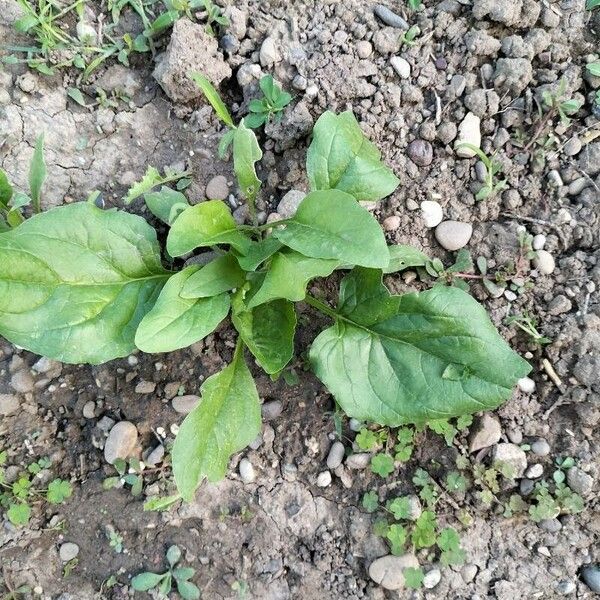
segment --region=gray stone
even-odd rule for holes
[[[156,388],[156,383],[154,382],[142,380],[137,384],[135,388],[135,392],[139,394],[150,394],[154,392]]]
[[[573,374],[580,383],[588,387],[592,387],[598,383],[598,374],[600,371],[600,357],[596,354],[590,354],[582,357],[578,360],[573,369]]]
[[[248,484],[254,482],[256,478],[254,467],[248,458],[241,458],[239,465],[239,469],[240,477],[244,484]]]
[[[10,394],[0,394],[0,415],[4,416],[8,416],[17,412],[20,407],[20,403],[18,397],[14,395]]]
[[[284,220],[294,216],[302,200],[306,197],[306,193],[302,191],[291,189],[282,198],[277,206],[277,211]]]
[[[84,404],[82,411],[83,417],[87,419],[91,419],[95,418],[95,413],[96,405],[94,401],[90,400]]]
[[[307,78],[299,74],[297,75],[296,75],[292,81],[292,87],[297,90],[302,91],[306,90],[308,83]]]
[[[532,248],[537,251],[543,249],[544,246],[546,242],[546,236],[542,234],[538,234],[533,237],[532,244]]]
[[[275,41],[272,37],[267,37],[263,42],[260,49],[259,56],[260,64],[267,67],[271,66],[281,60],[281,57],[278,51]]]
[[[500,443],[495,447],[493,457],[494,463],[501,463],[509,467],[512,478],[518,478],[522,477],[527,466],[527,458],[525,453],[519,446],[509,443]]]
[[[426,166],[430,165],[433,159],[433,149],[430,142],[420,139],[411,141],[407,148],[407,154],[414,163],[419,166]]]
[[[550,452],[551,448],[547,441],[541,438],[531,443],[531,451],[535,454],[539,456],[547,456]]]
[[[28,369],[21,369],[14,373],[11,377],[10,382],[10,386],[17,392],[21,393],[25,393],[33,391],[35,382],[33,377]]]
[[[600,172],[600,142],[594,142],[586,145],[582,152],[579,153],[578,161],[580,169],[590,176],[594,176]]]
[[[494,81],[494,86],[500,93],[509,92],[518,96],[525,90],[533,78],[533,68],[530,60],[525,58],[500,58],[496,61],[495,68],[493,77]]]
[[[461,570],[461,576],[465,583],[469,583],[474,580],[474,579],[477,574],[478,569],[476,565],[472,563],[467,563],[469,564],[465,564]]]
[[[72,560],[78,556],[79,552],[79,546],[72,542],[65,542],[60,546],[59,551],[59,556],[62,562],[66,563]]]
[[[420,205],[422,213],[422,217],[425,223],[426,227],[431,228],[435,227],[440,224],[443,218],[443,210],[441,206],[438,202],[434,201],[424,200]]]
[[[451,220],[441,222],[436,228],[435,233],[436,240],[442,247],[449,251],[455,251],[467,245],[473,233],[473,229],[472,224]]]
[[[418,568],[419,564],[418,560],[414,555],[408,554],[400,556],[389,555],[378,558],[369,566],[369,575],[371,579],[384,588],[390,590],[400,590],[404,588],[405,584],[403,570],[407,568]]]
[[[373,50],[372,44],[368,41],[364,40],[361,40],[356,43],[356,50],[357,54],[360,59],[366,59],[372,54]]]
[[[234,6],[230,5],[226,7],[224,14],[225,14],[229,21],[227,28],[228,33],[234,35],[238,40],[242,40],[246,36],[247,30],[248,13]]]
[[[533,393],[535,390],[535,382],[531,378],[527,377],[523,377],[517,381],[517,385],[522,392],[529,394]]]
[[[576,591],[576,587],[575,583],[569,580],[559,582],[556,586],[556,590],[558,594],[563,595],[567,595],[571,594]]]
[[[384,230],[389,232],[398,230],[401,224],[401,220],[399,216],[394,215],[387,217],[383,220],[382,226]]]
[[[433,568],[424,575],[423,582],[423,587],[426,589],[432,589],[438,585],[441,580],[441,572],[438,568]]]
[[[538,525],[541,529],[550,533],[556,533],[562,529],[562,525],[556,517],[551,519],[544,519],[539,522]]]
[[[320,472],[317,477],[316,481],[316,485],[323,488],[328,486],[331,485],[332,479],[332,477],[330,471],[326,470],[327,471]]]
[[[205,193],[206,197],[210,200],[227,200],[229,193],[229,188],[226,177],[222,175],[217,175],[210,180],[206,186]]]
[[[550,253],[545,250],[539,250],[533,260],[533,264],[536,269],[542,274],[547,275],[552,274],[555,268],[555,262],[553,257]]]
[[[471,158],[475,156],[475,152],[471,149],[460,144],[468,143],[480,149],[481,143],[480,118],[471,112],[469,111],[460,124],[458,130],[458,135],[454,145],[456,155],[462,158]]]
[[[199,396],[189,394],[191,395],[186,395],[178,396],[174,397],[171,401],[172,406],[177,413],[184,414],[188,414],[199,404],[200,400]]]
[[[115,424],[110,431],[105,443],[104,452],[105,461],[112,465],[117,458],[126,459],[133,455],[136,448],[138,437],[137,429],[133,423],[126,421],[122,421]]]
[[[593,592],[600,593],[600,566],[597,564],[593,564],[591,565],[587,565],[582,569],[581,574],[583,582],[590,588]]]
[[[387,7],[383,5],[379,4],[374,7],[374,13],[382,22],[391,27],[399,29],[407,30],[409,29],[409,25],[405,19],[395,13]]]
[[[345,464],[348,468],[357,470],[366,468],[369,464],[372,456],[368,453],[354,453],[346,458]]]
[[[580,152],[582,148],[582,144],[581,140],[577,137],[572,137],[563,145],[563,152],[568,156],[575,156]]]
[[[543,474],[544,470],[543,465],[537,463],[529,466],[526,470],[524,476],[530,479],[535,479],[540,478]]]
[[[336,469],[337,467],[341,465],[344,457],[345,451],[344,445],[339,441],[335,441],[332,445],[328,454],[327,461],[327,467],[332,470]]]
[[[500,442],[501,432],[500,422],[494,417],[486,413],[476,420],[470,432],[469,439],[469,452],[472,453]]]
[[[519,488],[520,492],[523,496],[527,496],[533,492],[535,485],[535,484],[532,480],[524,478],[520,481]]]
[[[372,40],[372,43],[376,51],[381,54],[384,55],[392,53],[394,54],[398,52],[400,48],[400,44],[398,32],[393,27],[386,27],[374,33]]]
[[[153,467],[161,463],[163,460],[165,454],[165,450],[164,445],[160,444],[150,452],[145,459],[145,462],[148,466]]]
[[[569,312],[572,308],[572,302],[564,295],[561,294],[557,296],[549,303],[547,311],[549,315],[555,316]]]
[[[401,78],[406,79],[410,78],[411,70],[411,66],[409,62],[405,59],[399,56],[394,56],[390,59],[390,63],[394,70]]]
[[[593,477],[579,468],[574,466],[568,469],[567,474],[567,483],[572,490],[584,497],[590,495],[592,491],[594,482]]]
[[[282,411],[282,403],[279,401],[270,401],[264,403],[261,408],[262,416],[264,420],[271,420],[279,417]]]

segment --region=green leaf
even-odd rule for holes
[[[162,186],[159,192],[148,192],[144,194],[144,199],[147,206],[151,213],[166,224],[171,225],[181,211],[190,206],[184,194],[174,190],[166,186]]]
[[[167,250],[170,256],[176,257],[181,256],[199,247],[213,246],[219,244],[229,244],[241,253],[245,253],[250,248],[250,240],[241,232],[237,230],[235,222],[227,205],[219,200],[209,200],[193,206],[183,211],[173,223],[167,238]]]
[[[66,89],[68,96],[72,99],[78,104],[84,107],[88,106],[86,105],[85,99],[81,91],[78,88],[70,87]]]
[[[268,270],[262,284],[248,302],[248,307],[253,308],[276,299],[282,298],[293,301],[300,301],[305,298],[307,285],[310,280],[316,277],[323,277],[332,273],[340,264],[338,260],[311,258],[304,256],[297,252],[287,250],[275,254],[272,259]]]
[[[587,0],[586,5],[586,9],[588,10],[592,10],[595,8],[600,7],[600,0]]]
[[[251,243],[245,254],[241,255],[236,253],[236,257],[241,267],[247,271],[253,271],[276,252],[284,246],[280,241],[273,237],[269,236],[257,242],[253,241]]]
[[[157,35],[172,26],[178,19],[180,15],[177,10],[170,10],[158,16],[151,24],[149,29],[143,33],[149,37]]]
[[[386,268],[389,263],[389,254],[383,232],[374,217],[348,194],[337,190],[311,192],[302,200],[295,215],[283,229],[275,229],[272,235],[294,250],[312,258],[337,259],[347,264]]]
[[[575,114],[581,107],[581,102],[576,100],[572,99],[562,102],[559,107],[568,115]]]
[[[148,572],[144,572],[134,577],[131,581],[132,588],[137,591],[147,591],[155,587],[165,578],[166,574],[157,574]]]
[[[179,500],[182,498],[178,495],[174,495],[165,497],[157,497],[151,498],[144,503],[143,508],[144,511],[154,511],[161,512],[166,510]]]
[[[396,520],[400,520],[407,519],[411,516],[412,512],[410,499],[406,496],[396,498],[389,503],[388,508],[393,515]]]
[[[128,205],[137,198],[149,192],[158,185],[167,183],[179,180],[189,174],[188,172],[179,172],[165,169],[165,175],[161,175],[156,168],[149,166],[141,180],[133,184],[123,199],[124,203]]]
[[[52,504],[59,504],[72,495],[72,485],[67,481],[59,479],[55,479],[49,483],[46,497],[48,502]]]
[[[213,296],[242,286],[246,280],[246,274],[240,267],[236,259],[233,255],[228,253],[213,260],[200,268],[190,276],[183,286],[180,294],[182,298],[201,298]]]
[[[394,461],[393,457],[388,454],[376,454],[371,460],[371,468],[372,472],[381,476],[382,477],[386,477],[391,474],[394,470]]]
[[[247,128],[254,129],[258,128],[266,122],[268,118],[268,113],[253,113],[244,117],[243,123]]]
[[[390,255],[390,261],[388,266],[384,269],[384,273],[389,274],[413,267],[423,267],[430,260],[425,254],[413,247],[406,245],[393,245],[388,247]]]
[[[193,583],[188,581],[182,580],[177,580],[177,588],[182,600],[196,600],[200,598],[200,591],[198,587]]]
[[[31,509],[28,504],[22,503],[14,503],[10,504],[6,514],[9,520],[13,525],[18,526],[27,524],[31,515]]]
[[[355,199],[376,201],[392,193],[399,184],[399,180],[390,169],[380,162],[380,152],[364,135],[352,112],[347,111],[337,115],[328,111],[320,116],[313,129],[313,139],[308,151],[306,164],[311,190],[319,190],[338,189],[352,195]]]
[[[260,366],[269,374],[277,373],[283,369],[293,357],[294,351],[294,336],[296,324],[296,315],[293,303],[282,299],[272,301],[261,305],[249,310],[245,307],[243,300],[243,293],[241,289],[234,297],[232,303],[233,307],[232,318],[234,326]]]
[[[195,573],[195,569],[188,567],[178,567],[173,570],[173,577],[178,581],[186,581],[192,578]]]
[[[135,336],[136,346],[144,352],[152,353],[165,352],[189,346],[211,333],[228,314],[230,306],[229,296],[225,293],[206,298],[183,298],[180,293],[189,278],[199,271],[199,266],[189,266],[169,278],[152,309],[142,319]]]
[[[420,589],[422,586],[424,578],[424,572],[420,567],[416,568],[412,567],[403,568],[404,583],[407,588],[414,589]]]
[[[173,567],[180,560],[181,556],[181,550],[177,545],[173,545],[168,548],[166,555],[167,560],[170,566]]]
[[[261,419],[260,401],[254,382],[243,357],[242,345],[238,344],[232,363],[220,372],[208,378],[201,387],[202,401],[186,418],[181,426],[173,447],[172,456],[173,472],[178,489],[184,499],[188,501],[192,500],[196,488],[205,476],[211,482],[224,478],[230,456],[243,448],[256,438],[260,431]]]
[[[218,117],[224,124],[235,130],[235,126],[232,118],[226,106],[223,102],[220,96],[214,87],[208,79],[199,73],[194,73],[190,76],[202,91],[214,110]]]
[[[0,207],[8,207],[10,201],[13,195],[13,189],[11,185],[5,172],[0,168]]]
[[[436,542],[435,530],[436,526],[436,515],[431,511],[423,511],[416,521],[411,536],[411,540],[416,549],[424,548],[433,546]]]
[[[40,212],[41,200],[41,190],[47,175],[46,165],[44,159],[44,136],[42,133],[36,140],[34,151],[29,170],[29,184],[30,192],[35,212]]]
[[[114,210],[104,211],[89,203],[81,202],[55,208],[30,218],[17,228],[0,236],[0,334],[13,343],[34,352],[62,362],[99,364],[129,354],[135,349],[134,338],[139,322],[150,308],[168,276],[160,263],[160,252],[155,232],[141,217]]]
[[[235,132],[236,131],[232,129],[228,129],[222,136],[218,146],[218,154],[219,158],[224,159],[228,149],[232,142]]]
[[[389,526],[386,536],[391,545],[391,553],[397,556],[401,555],[405,553],[404,549],[407,538],[407,533],[405,528],[401,525],[397,524],[392,524],[394,525]]]
[[[361,450],[371,450],[376,446],[378,442],[378,438],[374,432],[366,428],[360,430],[355,439],[356,443]]]
[[[379,505],[378,496],[376,492],[371,490],[371,491],[365,493],[362,499],[362,504],[366,511],[370,513],[374,512],[378,509]]]
[[[247,199],[253,202],[258,193],[261,183],[256,174],[255,163],[262,158],[262,152],[257,141],[255,133],[241,122],[239,126],[235,131],[233,139],[233,157],[234,169],[242,195]]]
[[[343,291],[357,289],[365,296],[371,288],[373,314],[383,314],[383,318],[371,323],[367,321],[368,314],[356,319],[342,311],[335,324],[320,334],[312,344],[310,358],[313,370],[334,396],[346,414],[359,420],[395,426],[405,423],[424,423],[433,419],[449,418],[496,407],[509,397],[516,380],[530,372],[530,366],[509,347],[496,330],[482,306],[466,293],[456,288],[437,286],[428,291],[397,296],[397,312],[390,316],[388,302],[378,296],[379,284],[366,269],[355,269],[344,279],[357,281],[352,285],[343,284],[340,306],[351,306]],[[450,363],[464,367],[466,374],[459,380],[443,378],[444,372]]]

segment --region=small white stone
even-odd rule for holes
[[[467,245],[473,233],[473,228],[472,224],[451,220],[441,222],[436,228],[435,233],[436,240],[442,247],[449,251],[455,251]]]
[[[79,546],[72,542],[64,542],[60,547],[59,552],[59,556],[62,562],[66,563],[72,560],[78,556],[79,552]]]
[[[541,273],[547,275],[553,273],[555,266],[555,262],[553,256],[548,252],[544,250],[539,250],[533,260],[533,263],[536,269]]]
[[[401,78],[406,79],[410,78],[411,70],[411,66],[409,62],[405,59],[399,56],[395,56],[390,59],[391,65],[395,71]]]
[[[327,458],[327,464],[328,468],[333,470],[337,468],[342,463],[344,456],[345,452],[344,445],[339,441],[335,441],[332,445]]]
[[[363,428],[363,423],[355,418],[351,418],[349,421],[349,427],[351,431],[358,432]]]
[[[454,145],[457,156],[464,158],[470,158],[475,156],[475,152],[471,149],[465,146],[461,146],[461,144],[466,143],[470,144],[480,149],[481,143],[480,120],[474,113],[469,112],[460,124],[458,130],[458,135]]]
[[[332,480],[332,477],[330,471],[326,470],[326,471],[321,472],[317,477],[316,483],[318,487],[323,487],[321,488],[327,487],[331,484]]]
[[[110,431],[105,443],[104,452],[104,456],[107,463],[112,464],[117,458],[126,459],[133,455],[137,444],[138,434],[136,427],[133,423],[126,421],[122,421],[115,424]]]
[[[275,41],[272,37],[267,37],[263,42],[260,49],[259,58],[260,62],[262,66],[270,66],[277,62],[281,61],[281,57],[278,51],[276,46]]]
[[[544,246],[546,242],[546,236],[542,234],[538,234],[533,237],[532,244],[532,248],[537,251],[543,249]]]
[[[441,580],[441,572],[439,569],[435,568],[426,573],[423,579],[423,587],[427,589],[431,589],[438,585]]]
[[[421,202],[422,217],[425,223],[426,227],[433,228],[440,224],[443,219],[443,211],[441,206],[438,202],[426,200],[426,201]]]
[[[543,465],[537,463],[529,466],[525,472],[525,477],[529,479],[534,479],[538,478],[542,476],[544,471]]]
[[[93,419],[95,416],[96,403],[92,400],[90,400],[90,401],[86,402],[84,406],[83,405],[82,413],[85,419]]]
[[[294,216],[300,204],[306,196],[306,193],[302,191],[292,189],[285,194],[280,201],[277,207],[277,213],[285,220]]]
[[[175,411],[181,414],[188,414],[198,405],[200,401],[200,397],[196,395],[189,394],[181,396],[176,396],[170,401]]]
[[[535,382],[531,378],[527,377],[523,377],[517,381],[517,385],[522,392],[529,394],[533,393],[535,390]]]
[[[399,216],[393,215],[388,217],[384,220],[382,225],[384,230],[389,232],[397,230],[400,226],[401,221]]]
[[[241,458],[239,465],[239,469],[240,477],[245,484],[248,484],[254,482],[256,477],[253,465],[248,458]]]
[[[504,294],[505,297],[508,301],[513,302],[517,299],[517,295],[513,292],[510,290],[506,290],[505,289]]]

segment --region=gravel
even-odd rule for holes
[[[411,65],[407,60],[402,57],[398,56],[393,56],[390,60],[390,64],[399,77],[403,79],[407,79],[410,78],[411,72]]]
[[[441,206],[438,202],[434,201],[430,201],[426,200],[426,201],[421,202],[422,217],[425,223],[426,227],[431,228],[435,227],[442,221],[443,217],[443,211]]]
[[[106,440],[104,450],[104,456],[107,463],[113,464],[116,459],[125,459],[129,457],[134,453],[138,439],[138,434],[137,429],[133,423],[126,421],[122,421],[115,424],[110,431]]]
[[[449,251],[454,251],[466,246],[471,238],[473,231],[472,224],[451,220],[441,222],[436,228],[435,233],[436,240],[442,247]]]
[[[20,403],[18,397],[14,395],[10,394],[0,394],[0,415],[7,416],[16,413],[20,407]]]
[[[539,250],[533,260],[533,264],[536,269],[542,274],[547,275],[552,274],[555,268],[555,262],[553,257],[550,253],[545,250]]]
[[[533,237],[532,242],[532,248],[537,251],[543,249],[547,239],[545,235],[541,234],[538,234]]]
[[[529,394],[533,393],[535,390],[535,381],[528,377],[523,377],[518,380],[517,383],[518,388],[524,393]]]
[[[403,570],[410,567],[415,568],[419,567],[418,559],[413,554],[407,554],[400,556],[386,555],[375,560],[369,567],[369,575],[371,579],[386,589],[391,590],[400,590],[404,588],[405,582],[403,574]]]
[[[186,415],[190,413],[200,402],[200,397],[196,395],[183,395],[174,397],[171,401],[172,406],[176,412]]]
[[[244,484],[248,484],[254,482],[256,478],[254,467],[248,458],[241,458],[239,465],[239,471],[240,477]]]
[[[156,383],[149,381],[140,381],[135,388],[135,392],[139,394],[150,394],[154,392],[156,388]]]
[[[66,563],[72,560],[78,556],[79,552],[79,546],[72,542],[65,542],[60,546],[59,551],[59,556],[62,562]]]
[[[14,373],[11,377],[10,381],[10,385],[14,391],[21,393],[25,393],[32,392],[34,388],[35,381],[33,377],[28,369],[21,369]]]
[[[593,592],[600,593],[600,566],[596,564],[588,565],[583,568],[581,572],[582,579],[584,582]]]
[[[294,216],[301,202],[307,196],[304,192],[291,189],[281,199],[277,206],[277,213],[284,219],[290,218]]]
[[[547,456],[550,452],[551,448],[547,441],[541,438],[531,443],[531,451],[535,454],[539,456]]]
[[[494,417],[486,413],[476,420],[470,432],[469,439],[469,452],[472,453],[500,442],[501,432],[501,427],[499,421]]]
[[[401,224],[401,220],[400,217],[396,215],[393,215],[388,217],[383,221],[382,225],[384,230],[389,232],[398,230]]]
[[[424,167],[430,165],[433,160],[433,148],[430,142],[420,139],[415,139],[407,146],[407,155],[416,165]]]
[[[530,465],[527,469],[524,474],[527,478],[531,479],[535,479],[539,478],[543,475],[544,471],[543,465],[538,463],[536,464]]]
[[[372,456],[368,453],[356,453],[347,457],[345,464],[348,468],[357,470],[366,468],[369,464]]]
[[[409,25],[406,20],[401,17],[384,5],[379,4],[374,7],[374,14],[384,23],[392,27],[405,30],[409,30]]]
[[[458,128],[458,136],[454,145],[457,156],[464,158],[471,158],[475,156],[475,153],[472,149],[459,145],[464,143],[468,143],[478,148],[481,146],[480,118],[469,111],[460,124]]]
[[[261,65],[265,67],[269,67],[282,59],[277,49],[275,41],[272,37],[267,37],[263,42],[260,49],[259,56],[259,60]]]
[[[527,458],[525,452],[517,445],[509,443],[500,443],[495,448],[493,456],[493,461],[496,463],[502,463],[507,465],[512,468],[512,475],[514,478],[518,478],[522,477],[527,467]]]
[[[435,567],[426,573],[423,579],[423,587],[427,589],[432,589],[438,585],[441,580],[441,571]]]
[[[332,444],[327,459],[327,467],[332,470],[336,469],[337,467],[341,465],[344,457],[345,451],[344,445],[341,442],[337,441]]]
[[[84,404],[82,411],[83,416],[87,419],[91,419],[95,418],[95,413],[96,405],[94,401],[90,400]]]
[[[332,480],[332,476],[330,471],[326,470],[327,471],[320,472],[317,477],[316,481],[316,485],[323,488],[331,485]]]
[[[576,591],[576,587],[575,583],[569,580],[559,582],[556,586],[556,590],[558,594],[563,595],[567,595],[571,594]]]
[[[282,411],[282,403],[276,400],[263,403],[261,408],[262,416],[264,420],[271,420],[279,417]]]
[[[227,200],[229,193],[229,188],[226,177],[222,175],[218,175],[212,178],[211,178],[207,185],[206,184],[205,194],[208,199],[215,200]]]
[[[594,482],[593,477],[579,468],[574,466],[568,469],[567,474],[567,483],[572,490],[584,497],[590,495],[592,491]]]

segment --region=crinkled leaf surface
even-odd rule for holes
[[[230,306],[229,295],[225,293],[203,298],[184,298],[179,294],[188,280],[199,271],[199,266],[189,266],[169,278],[162,290],[154,306],[143,318],[136,333],[135,340],[136,345],[140,350],[150,353],[166,352],[189,346],[211,333],[228,314]]]
[[[345,278],[340,292],[339,315],[335,324],[317,337],[310,350],[310,358],[314,371],[333,394],[348,416],[392,426],[408,423],[421,423],[433,419],[448,418],[496,407],[509,397],[516,380],[526,375],[530,370],[528,363],[512,350],[495,329],[484,308],[465,292],[453,287],[436,286],[425,292],[394,296],[384,293],[380,278],[367,269],[356,269]],[[447,376],[449,365],[452,376]]]
[[[167,239],[167,252],[174,257],[181,256],[197,248],[221,244],[229,244],[243,254],[250,247],[250,239],[236,229],[235,222],[228,207],[221,200],[209,200],[193,206],[183,211],[177,218],[170,229]]]
[[[10,341],[29,350],[63,362],[99,364],[128,354],[135,349],[134,338],[139,322],[152,306],[159,292],[169,275],[160,264],[160,252],[155,231],[140,217],[116,210],[104,211],[89,203],[81,202],[56,208],[32,217],[15,229],[0,235],[0,333]]]
[[[333,259],[310,258],[291,250],[285,250],[274,255],[260,287],[248,302],[249,309],[282,297],[292,301],[300,301],[304,299],[308,282],[315,277],[323,277],[332,273],[341,261]]]
[[[392,171],[381,162],[378,148],[366,138],[352,112],[347,111],[337,115],[329,110],[320,116],[313,129],[313,139],[307,153],[307,171],[311,189],[315,190],[338,189],[352,195],[355,199],[376,201],[392,193],[400,182]]]
[[[294,336],[296,324],[296,316],[293,303],[283,299],[274,300],[248,310],[243,301],[243,289],[234,296],[232,303],[232,320],[235,327],[242,339],[254,356],[259,364],[267,373],[272,374],[281,371],[293,357],[294,349]]]
[[[217,295],[241,286],[245,283],[245,273],[240,267],[236,259],[233,255],[228,253],[213,260],[200,268],[188,278],[182,288],[181,293],[182,298],[203,298]]]
[[[255,134],[252,130],[246,127],[243,120],[235,131],[233,138],[233,155],[234,169],[241,191],[245,198],[254,199],[258,193],[261,183],[256,174],[255,167],[255,163],[262,158],[262,153]]]
[[[389,253],[381,227],[370,213],[356,202],[353,197],[344,192],[336,190],[310,192],[301,202],[295,215],[283,228],[274,230],[272,235],[294,250],[312,258],[337,259],[348,264],[384,268],[389,265]]]
[[[230,456],[250,443],[260,433],[261,417],[260,402],[254,381],[244,359],[242,347],[238,346],[232,362],[220,372],[208,378],[201,387],[201,402],[183,421],[174,444],[172,454],[173,472],[178,489],[184,499],[188,501],[192,500],[196,488],[205,477],[210,481],[216,481],[224,477]]]

